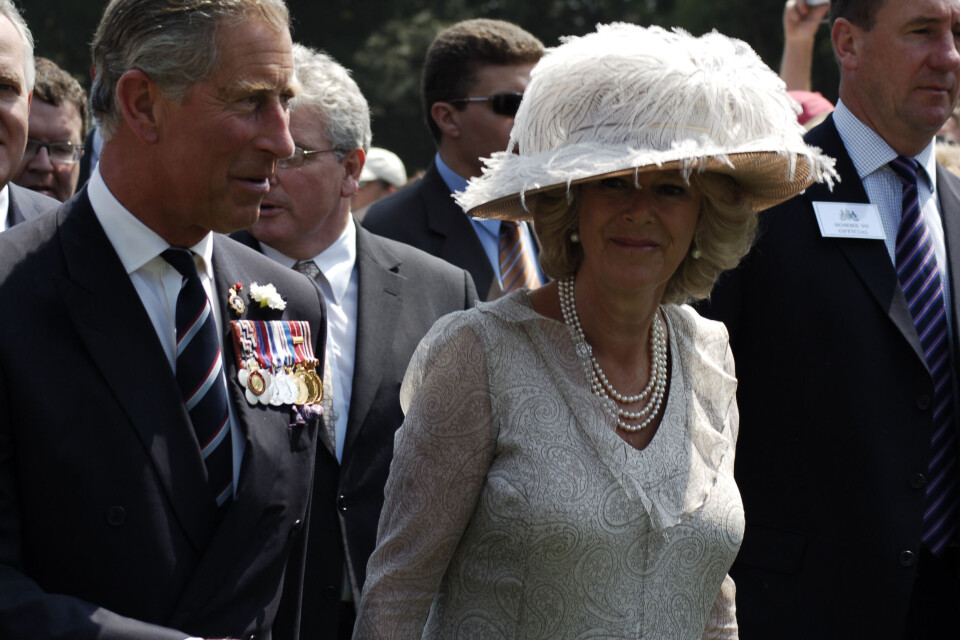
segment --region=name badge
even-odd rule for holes
[[[873,204],[828,202],[814,202],[813,205],[821,233],[823,237],[871,239],[884,240],[885,236],[877,207]]]

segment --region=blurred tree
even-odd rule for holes
[[[784,0],[547,0],[520,2],[505,0],[287,0],[293,18],[294,40],[326,51],[351,70],[370,103],[373,116],[374,144],[396,151],[412,170],[428,165],[434,149],[422,117],[419,96],[420,71],[427,46],[439,30],[459,20],[477,17],[504,19],[520,25],[551,46],[557,45],[560,35],[583,35],[600,22],[624,21],[647,25],[680,26],[697,35],[713,29],[749,42],[767,63],[777,69],[782,45],[781,15]],[[36,54],[50,57],[89,87],[89,45],[106,0],[17,0],[37,40]],[[838,76],[828,36],[828,28],[823,27],[814,64],[814,87],[835,101]]]

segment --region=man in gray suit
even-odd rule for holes
[[[298,150],[282,163],[261,206],[261,215],[248,234],[234,236],[282,264],[312,275],[321,286],[328,304],[328,349],[332,401],[325,416],[327,431],[335,433],[327,449],[318,448],[309,535],[301,630],[303,639],[351,637],[355,602],[359,601],[368,558],[373,551],[385,484],[393,452],[393,436],[403,419],[398,393],[409,360],[420,339],[442,314],[473,307],[477,295],[469,273],[406,245],[371,234],[356,223],[349,211],[371,139],[368,104],[346,69],[326,55],[295,44],[293,58],[302,93],[291,103],[290,130]]]
[[[35,77],[32,34],[11,0],[0,0],[0,77],[5,88],[0,103],[0,231],[54,209],[59,204],[56,200],[11,184],[11,180],[18,171],[26,147],[29,112]]]

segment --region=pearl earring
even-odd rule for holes
[[[578,231],[574,230],[570,232],[569,238],[572,243],[576,244],[580,242],[580,237]]]
[[[697,260],[701,258],[702,258],[702,252],[699,248],[695,248],[691,251],[691,255],[693,259]]]

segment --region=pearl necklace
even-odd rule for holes
[[[651,358],[651,369],[647,386],[637,395],[624,395],[618,392],[608,380],[585,338],[576,308],[573,278],[568,278],[559,281],[558,285],[559,297],[563,318],[571,333],[578,353],[588,358],[591,366],[589,374],[591,390],[598,397],[612,399],[616,404],[616,422],[618,427],[630,432],[640,431],[651,423],[658,414],[663,400],[667,379],[667,348],[664,328],[657,312],[654,317],[650,340]],[[628,411],[618,405],[630,405],[645,402],[644,406],[637,411]],[[635,421],[640,420],[639,424],[629,424],[626,420]]]

